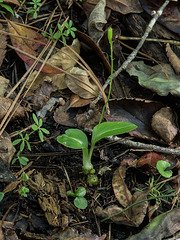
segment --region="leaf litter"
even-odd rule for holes
[[[25,119],[24,110],[24,105],[33,104],[31,110],[42,110],[54,96],[58,95],[53,103],[49,105],[42,115],[50,126],[59,130],[64,131],[63,125],[70,127],[86,128],[90,129],[97,125],[100,119],[102,104],[98,104],[94,107],[89,105],[99,93],[99,87],[95,82],[89,69],[84,70],[75,64],[79,61],[78,53],[81,54],[80,47],[81,38],[84,34],[79,34],[79,41],[75,40],[73,44],[69,45],[77,54],[71,51],[66,46],[58,50],[47,62],[59,68],[58,69],[46,64],[31,88],[28,97],[22,103],[21,111],[13,115],[17,118]],[[125,157],[117,158],[121,163],[117,169],[116,164],[110,167],[104,166],[105,171],[101,175],[101,187],[107,188],[106,194],[109,195],[107,184],[111,183],[110,177],[113,171],[112,184],[114,195],[110,196],[116,198],[116,203],[103,207],[98,196],[99,188],[96,193],[87,187],[89,200],[93,209],[100,218],[110,217],[111,221],[121,225],[137,227],[144,223],[144,219],[147,215],[150,221],[156,221],[153,215],[157,213],[158,204],[151,206],[149,201],[142,201],[147,199],[150,188],[139,192],[132,187],[134,179],[129,179],[128,173],[133,168],[140,173],[149,176],[157,174],[156,163],[162,156],[149,152],[142,156],[142,152],[135,154],[136,158],[141,155],[139,162],[136,166],[134,160],[127,162]],[[61,227],[61,231],[51,235],[55,239],[105,239],[107,235],[99,233],[99,237],[86,230],[81,232],[79,228],[68,227],[72,224],[80,224],[79,219],[86,219],[86,212],[78,211],[67,198],[66,187],[76,189],[85,182],[83,178],[74,182],[75,173],[71,173],[70,180],[62,178],[77,167],[73,157],[68,157],[68,165],[59,155],[62,165],[57,164],[52,172],[49,164],[45,164],[47,173],[43,174],[34,169],[27,174],[33,177],[27,183],[32,192],[31,197],[35,196],[48,224],[53,227]],[[131,137],[153,142],[166,144],[168,146],[176,143],[174,139],[179,131],[177,115],[174,110],[159,101],[140,99],[135,98],[116,99],[113,92],[112,96],[115,100],[110,102],[110,114],[104,114],[104,121],[125,121],[137,124],[138,129],[129,133]],[[140,61],[130,63],[127,69],[130,75],[139,77],[139,85],[152,91],[152,96],[166,96],[170,93],[179,97],[178,77],[169,64],[152,67]],[[95,27],[91,35],[85,38],[86,44],[97,50],[104,67],[109,71],[109,66],[104,53],[92,40],[96,33],[100,35],[96,40],[101,42],[101,37],[110,25],[106,23],[112,15],[115,20],[119,12],[125,19],[127,13],[138,13],[143,11],[139,1],[115,0],[104,2],[104,7],[93,10],[104,17],[94,23]],[[46,38],[37,32],[27,27],[8,21],[12,44],[17,48],[29,54],[28,56],[17,50],[17,53],[23,61],[31,67],[35,59],[29,56],[38,57],[40,52],[48,42]],[[144,230],[137,235],[128,238],[130,239],[156,237],[156,233],[161,238],[174,234],[178,231],[172,224],[178,224],[178,213],[173,210],[159,216],[164,234],[159,234],[159,219],[148,231]],[[2,119],[14,101],[4,97],[10,80],[6,81],[2,96]],[[173,68],[178,73],[178,62],[169,48],[167,54]],[[110,150],[108,157],[101,158],[102,162],[100,165],[106,165],[108,160],[112,162],[113,148],[106,147]],[[97,0],[88,0],[82,4],[82,9],[97,5]],[[5,192],[11,191],[17,195],[17,186],[23,182],[19,179]],[[39,234],[33,234],[27,231],[23,236],[29,239],[40,238]],[[39,63],[31,77],[28,87],[35,78],[42,63]],[[105,80],[103,68],[96,74],[101,76],[101,81]],[[135,204],[120,215],[110,216],[124,210],[132,204]],[[50,114],[54,116],[55,123],[48,123]],[[53,147],[51,136],[45,144]],[[11,101],[3,114],[4,106],[7,101]],[[172,227],[166,229],[166,218]],[[87,21],[92,20],[87,13]],[[166,111],[162,117],[161,110]],[[65,163],[67,170],[63,171]],[[42,239],[47,237],[45,235],[41,235]],[[175,204],[177,199],[174,198],[173,203]],[[60,71],[66,70],[66,74]],[[31,103],[28,102],[31,95]],[[121,152],[118,144],[118,152]],[[123,88],[127,87],[125,82]],[[108,12],[107,17],[104,11]],[[124,28],[123,33],[127,34]],[[14,239],[19,237],[14,235]],[[138,201],[142,202],[136,205]],[[33,222],[32,218],[28,219]],[[36,230],[37,226],[33,225]],[[59,179],[59,171],[61,176]]]

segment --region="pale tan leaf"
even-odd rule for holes
[[[20,6],[20,4],[18,0],[3,0],[4,3],[10,4],[14,4]]]
[[[0,77],[0,87],[1,85],[0,90],[0,96],[4,97],[4,95],[6,92],[8,87],[9,81],[9,80],[1,76]],[[1,55],[1,51],[0,53]]]
[[[177,56],[172,50],[168,42],[166,45],[166,52],[170,62],[176,73],[177,74],[179,74],[180,72],[180,60]]]
[[[7,41],[6,43],[7,36],[3,34],[0,34],[0,66],[1,66],[5,56],[6,52],[6,47]],[[3,27],[3,26],[0,22],[0,30],[4,30]]]
[[[90,82],[89,77],[86,71],[76,67],[73,67],[70,72],[72,76],[67,75],[66,74],[65,81],[69,89],[74,93],[81,97],[81,98],[90,99],[98,96],[99,91],[97,85],[95,85],[92,81],[92,83]],[[75,77],[72,77],[73,76]]]

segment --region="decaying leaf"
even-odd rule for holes
[[[107,8],[120,13],[123,14],[134,13],[138,13],[142,12],[142,9],[140,4],[139,1],[129,0],[106,0],[106,8]],[[89,7],[90,9],[92,4],[93,8],[98,2],[98,0],[85,0],[87,1],[83,2],[83,8],[87,13]]]
[[[20,4],[18,0],[3,0],[3,2],[10,4],[14,4],[20,6]]]
[[[173,52],[168,42],[166,45],[166,52],[170,62],[176,73],[177,74],[179,74],[180,72],[180,60],[177,55]]]
[[[95,7],[91,13],[88,20],[88,31],[90,36],[94,41],[94,42],[98,43],[102,37],[104,33],[103,28],[106,23],[107,23],[106,18],[105,8],[106,4],[106,0],[100,0]]]
[[[0,119],[2,119],[5,115],[7,112],[13,101],[14,100],[12,100],[8,98],[0,97]],[[15,119],[16,118],[23,118],[24,116],[24,108],[22,106],[18,106],[18,107],[13,116],[11,119],[11,121]],[[15,107],[16,109],[16,106]]]
[[[180,76],[177,76],[169,64],[161,64],[161,65],[168,75],[168,79],[161,67],[158,65],[152,67],[152,66],[145,65],[143,61],[138,61],[140,62],[133,62],[129,64],[126,70],[131,76],[137,76],[138,78],[139,84],[143,87],[147,88],[155,92],[159,95],[162,96],[166,96],[170,93],[176,96],[180,96]]]
[[[146,101],[142,99],[118,99],[110,101],[109,102],[110,111],[111,115],[104,114],[105,119],[108,121],[123,121],[132,123],[138,126],[138,128],[128,133],[133,136],[138,136],[139,138],[152,139],[157,139],[157,135],[152,131],[151,124],[151,119],[154,113],[160,109],[163,105],[162,103],[151,101]]]
[[[16,151],[15,147],[12,144],[12,142],[10,137],[8,133],[4,131],[2,135],[0,137],[0,156],[3,160],[7,166],[9,166],[14,155],[14,154]]]
[[[0,37],[0,47],[1,45],[0,50],[0,67],[2,65],[6,52],[6,47],[7,41],[6,43],[7,36],[3,34],[1,34]],[[3,26],[0,22],[0,30],[3,30]]]
[[[34,95],[32,102],[34,105],[33,109],[37,110],[41,109],[47,102],[49,100],[50,96],[51,93],[56,91],[58,89],[50,83],[45,81],[45,83],[44,81],[35,92]]]
[[[180,15],[179,2],[177,1],[170,1],[170,3],[166,7],[163,12],[161,16],[158,19],[159,22],[164,26],[170,30],[176,32],[176,33],[180,33]],[[140,2],[143,8],[146,12],[152,16],[153,16],[153,11],[157,11],[162,5],[164,2],[164,0],[140,0]]]
[[[73,108],[82,107],[88,105],[91,101],[91,99],[85,99],[81,98],[76,94],[72,94],[70,98],[70,104],[68,108],[69,110],[69,108]]]
[[[66,71],[70,70],[76,63],[76,62],[74,59],[78,60],[77,56],[67,47],[63,47],[47,61],[49,63],[57,67],[60,66]],[[53,86],[57,87],[59,90],[67,88],[67,85],[64,80],[65,76],[65,74],[51,74],[43,73],[41,72],[33,84],[31,88],[31,90],[36,90],[39,86],[41,84],[45,81],[50,82],[54,85]],[[79,54],[80,52],[80,42],[76,39],[75,39],[70,47],[77,53]],[[34,71],[30,78],[28,80],[27,86],[29,86],[34,79],[37,73],[37,71]]]
[[[162,139],[168,143],[170,143],[178,133],[177,118],[176,114],[173,112],[171,108],[167,107],[163,108],[162,108],[155,113],[152,118],[152,122],[151,124],[152,128]]]
[[[66,75],[65,78],[65,83],[66,83],[68,88],[74,93],[81,97],[82,98],[86,99],[90,99],[98,96],[99,91],[97,85],[94,84],[94,82],[90,82],[89,77],[86,71],[76,67],[73,67],[70,71],[70,72],[72,76]],[[74,78],[72,77],[73,75],[74,77]]]
[[[77,122],[79,127],[83,128],[87,128],[91,129],[96,126],[99,122],[101,115],[100,111],[97,109],[89,109],[89,111],[81,114],[77,114],[76,116]]]
[[[100,207],[97,207],[95,212],[97,216],[101,217],[102,218],[110,217],[111,221],[117,224],[120,224],[128,226],[137,227],[142,223],[146,214],[148,205],[147,201],[142,202],[142,203],[135,205],[127,210],[127,211],[120,213],[124,209],[116,205],[112,205],[104,209]],[[135,192],[132,198],[132,200],[130,204],[140,201],[147,198],[147,192]]]
[[[121,166],[117,169],[115,170],[112,181],[112,184],[115,196],[116,196],[116,198],[119,202],[124,208],[131,204],[130,203],[132,198],[132,196],[125,183],[126,170],[126,166],[121,164]]]
[[[140,171],[141,171],[147,174],[148,175],[149,175],[153,172],[154,173],[158,172],[157,171],[156,167],[157,161],[162,160],[163,160],[163,157],[159,154],[155,152],[149,152],[144,155],[138,160],[137,159],[136,166]]]
[[[1,85],[0,90],[0,96],[3,97],[4,97],[4,95],[6,92],[8,87],[9,81],[9,80],[1,76],[0,77],[0,87]]]
[[[44,37],[44,36],[29,28],[25,26],[16,24],[15,22],[8,21],[8,25],[10,33],[12,33],[16,36],[10,36],[13,46],[19,49],[36,57],[38,56],[40,52],[48,42],[48,39]],[[17,51],[16,51],[19,57],[29,66],[33,64],[35,60],[28,56],[24,54]],[[55,74],[56,73],[61,73],[61,71],[57,70],[50,66],[45,64],[46,65],[42,68],[42,72]],[[39,63],[36,65],[36,69],[39,70],[42,64]],[[20,38],[22,37],[26,37],[28,39]],[[56,67],[61,67],[61,65],[60,65]],[[36,40],[36,43],[35,41],[34,41],[32,40]],[[37,40],[39,41],[38,43]]]
[[[177,208],[164,213],[163,213],[152,220],[152,222],[147,225],[141,232],[128,238],[127,240],[135,240],[154,239],[163,239],[172,236],[177,232],[179,231],[180,227],[180,209],[178,208]]]

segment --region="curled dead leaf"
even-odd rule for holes
[[[71,76],[67,75],[66,75],[65,79],[65,83],[66,83],[68,88],[74,93],[81,97],[81,98],[90,99],[98,96],[99,91],[97,85],[93,84],[95,83],[89,80],[89,76],[87,72],[86,71],[76,67],[74,67],[70,70]],[[73,77],[74,75],[74,79]]]
[[[166,45],[166,52],[170,62],[175,71],[177,75],[180,73],[180,60],[178,56],[173,52],[168,42]]]

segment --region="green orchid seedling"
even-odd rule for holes
[[[61,144],[67,147],[74,149],[82,149],[83,155],[83,172],[88,175],[88,183],[92,185],[97,184],[97,178],[93,175],[95,172],[91,160],[95,144],[100,140],[107,137],[111,136],[125,133],[135,129],[137,126],[133,124],[125,122],[104,122],[95,126],[92,133],[91,144],[91,146],[89,150],[88,147],[88,139],[85,133],[82,131],[78,129],[69,129],[64,132],[66,133],[57,137],[57,141]]]
[[[88,203],[85,197],[84,199],[85,194],[86,196],[86,189],[83,187],[79,187],[74,194],[71,190],[67,191],[67,195],[70,196],[75,197],[74,201],[74,205],[78,208],[81,209],[85,209],[87,207]]]

